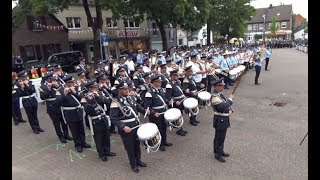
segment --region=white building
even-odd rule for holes
[[[300,30],[295,33],[294,34],[294,40],[301,39],[308,39],[308,33],[303,32],[306,30],[302,29]]]
[[[186,33],[188,32],[181,29],[178,29],[177,32],[177,45],[180,46],[187,46],[206,45],[207,43],[207,25],[204,25],[200,30],[192,33],[192,35],[188,34]],[[212,30],[210,33],[211,39],[210,43],[214,42],[212,40],[213,35],[212,34]],[[189,38],[187,38],[188,36],[189,35]]]

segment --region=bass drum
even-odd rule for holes
[[[144,145],[146,148],[148,153],[152,152],[156,152],[159,149],[162,137],[156,124],[152,123],[145,123],[139,127],[137,131],[137,135],[140,140]]]
[[[169,123],[170,127],[170,131],[171,129],[172,128],[177,131],[178,130],[182,127],[183,123],[183,117],[181,113],[180,109],[176,108],[171,108],[167,110],[164,115],[165,120]]]

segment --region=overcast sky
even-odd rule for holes
[[[304,18],[308,19],[308,0],[252,0],[251,5],[255,7],[256,8],[260,8],[269,7],[270,4],[274,5],[272,6],[277,6],[281,4],[279,3],[282,3],[286,5],[292,4],[293,12],[295,14],[301,14]]]
[[[270,4],[274,4],[272,5],[277,6],[281,3],[286,4],[284,5],[292,4],[293,8],[293,13],[297,14],[301,14],[304,18],[308,19],[308,1],[306,0],[252,0],[251,5],[255,7],[256,8],[260,8],[269,7]],[[14,4],[16,3],[12,2],[12,8],[16,5]]]

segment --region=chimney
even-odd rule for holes
[[[270,4],[269,9],[272,9],[272,4]]]

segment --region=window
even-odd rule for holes
[[[251,36],[248,36],[248,41],[251,41]]]
[[[139,23],[137,22],[136,22],[129,20],[126,21],[125,19],[124,22],[125,27],[139,27]]]
[[[79,17],[67,17],[66,19],[67,23],[67,27],[70,29],[76,29],[81,28],[81,18]]]
[[[260,24],[259,25],[259,30],[263,30],[264,28],[264,24],[262,23]]]
[[[156,23],[152,23],[152,32],[153,36],[157,36],[158,35],[158,31]]]
[[[247,29],[248,31],[252,30],[252,24],[248,24]]]
[[[182,45],[183,43],[183,39],[179,39],[179,45]]]
[[[117,21],[111,18],[106,18],[107,27],[110,28],[114,28],[119,27],[117,25]]]
[[[95,22],[97,18],[95,17],[91,18],[93,19],[93,24]],[[88,23],[88,27],[93,27],[89,24],[89,20]]]
[[[258,24],[254,24],[253,26],[253,30],[258,30]]]
[[[31,45],[27,45],[29,46],[20,46],[20,52],[23,58],[25,58],[27,60],[34,60],[36,59],[34,49],[35,48]]]
[[[281,22],[281,28],[284,29],[286,28],[286,24],[288,23],[285,22]]]

